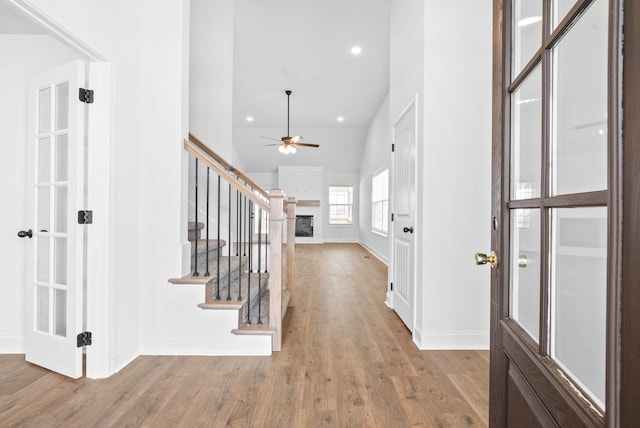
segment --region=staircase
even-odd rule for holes
[[[233,255],[236,249],[232,249],[231,256],[224,255],[227,244],[224,240],[205,240],[202,235],[204,227],[203,223],[188,222],[188,236],[191,246],[191,274],[179,279],[172,279],[168,282],[175,284],[204,284],[204,302],[197,305],[203,310],[219,310],[238,311],[238,323],[237,328],[232,329],[230,333],[239,335],[274,334],[276,329],[269,327],[269,315],[270,295],[268,287],[269,272],[265,266],[258,272],[256,266],[250,271],[245,247],[245,254],[237,250],[237,255]],[[282,290],[282,317],[283,319],[291,296],[290,290]]]
[[[183,342],[188,345],[184,352],[209,355],[264,355],[282,349],[282,321],[289,303],[293,286],[296,202],[294,198],[286,198],[282,190],[274,189],[267,192],[214,152],[205,144],[190,133],[184,148],[192,157],[190,181],[189,210],[188,237],[191,252],[190,273],[182,278],[168,279],[175,286],[167,290],[167,294],[181,314],[181,323],[174,330],[168,329],[167,343]],[[287,224],[286,248],[284,252],[283,228]],[[181,332],[176,336],[170,336],[171,332]],[[193,341],[200,336],[202,341]],[[219,239],[209,239],[213,235]]]

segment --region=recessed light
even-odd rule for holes
[[[362,52],[362,48],[358,46],[355,46],[351,48],[351,53],[354,55],[358,55]]]
[[[337,116],[337,120],[338,122],[342,122],[344,121],[344,117],[340,116],[338,118]]]
[[[529,17],[521,19],[517,24],[519,27],[523,27],[537,23],[541,21],[543,17],[539,16],[531,16],[533,17]]]
[[[255,119],[251,116],[247,116],[246,119],[247,122],[253,122],[254,120]]]

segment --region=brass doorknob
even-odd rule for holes
[[[488,255],[487,255],[483,253],[476,253],[475,256],[475,261],[477,265],[483,265],[487,264],[487,263],[491,265],[491,268],[497,268],[498,264],[498,255],[494,252],[496,251],[490,251],[492,252]]]

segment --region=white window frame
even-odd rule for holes
[[[331,185],[328,189],[329,194],[328,199],[328,224],[331,226],[353,226],[354,222],[353,218],[354,214],[353,200],[354,198],[354,185]],[[350,194],[351,198],[349,203],[332,203],[331,196],[333,188],[346,188],[350,189]],[[332,216],[332,206],[348,207],[347,210],[350,214],[350,218],[348,219],[348,223],[342,221],[340,222],[333,222],[334,218]]]
[[[389,230],[389,168],[385,168],[373,174],[371,180],[371,232],[387,237]],[[380,188],[377,189],[378,185],[376,182],[377,179],[382,179],[386,174],[386,181],[379,184]]]

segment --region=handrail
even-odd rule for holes
[[[260,194],[261,194],[264,199],[268,201],[269,197],[268,193],[243,173],[228,162],[200,140],[196,136],[189,132],[189,141],[193,143],[205,153],[222,166],[224,170],[232,173],[242,180]],[[185,141],[185,148],[187,148],[187,141]]]

